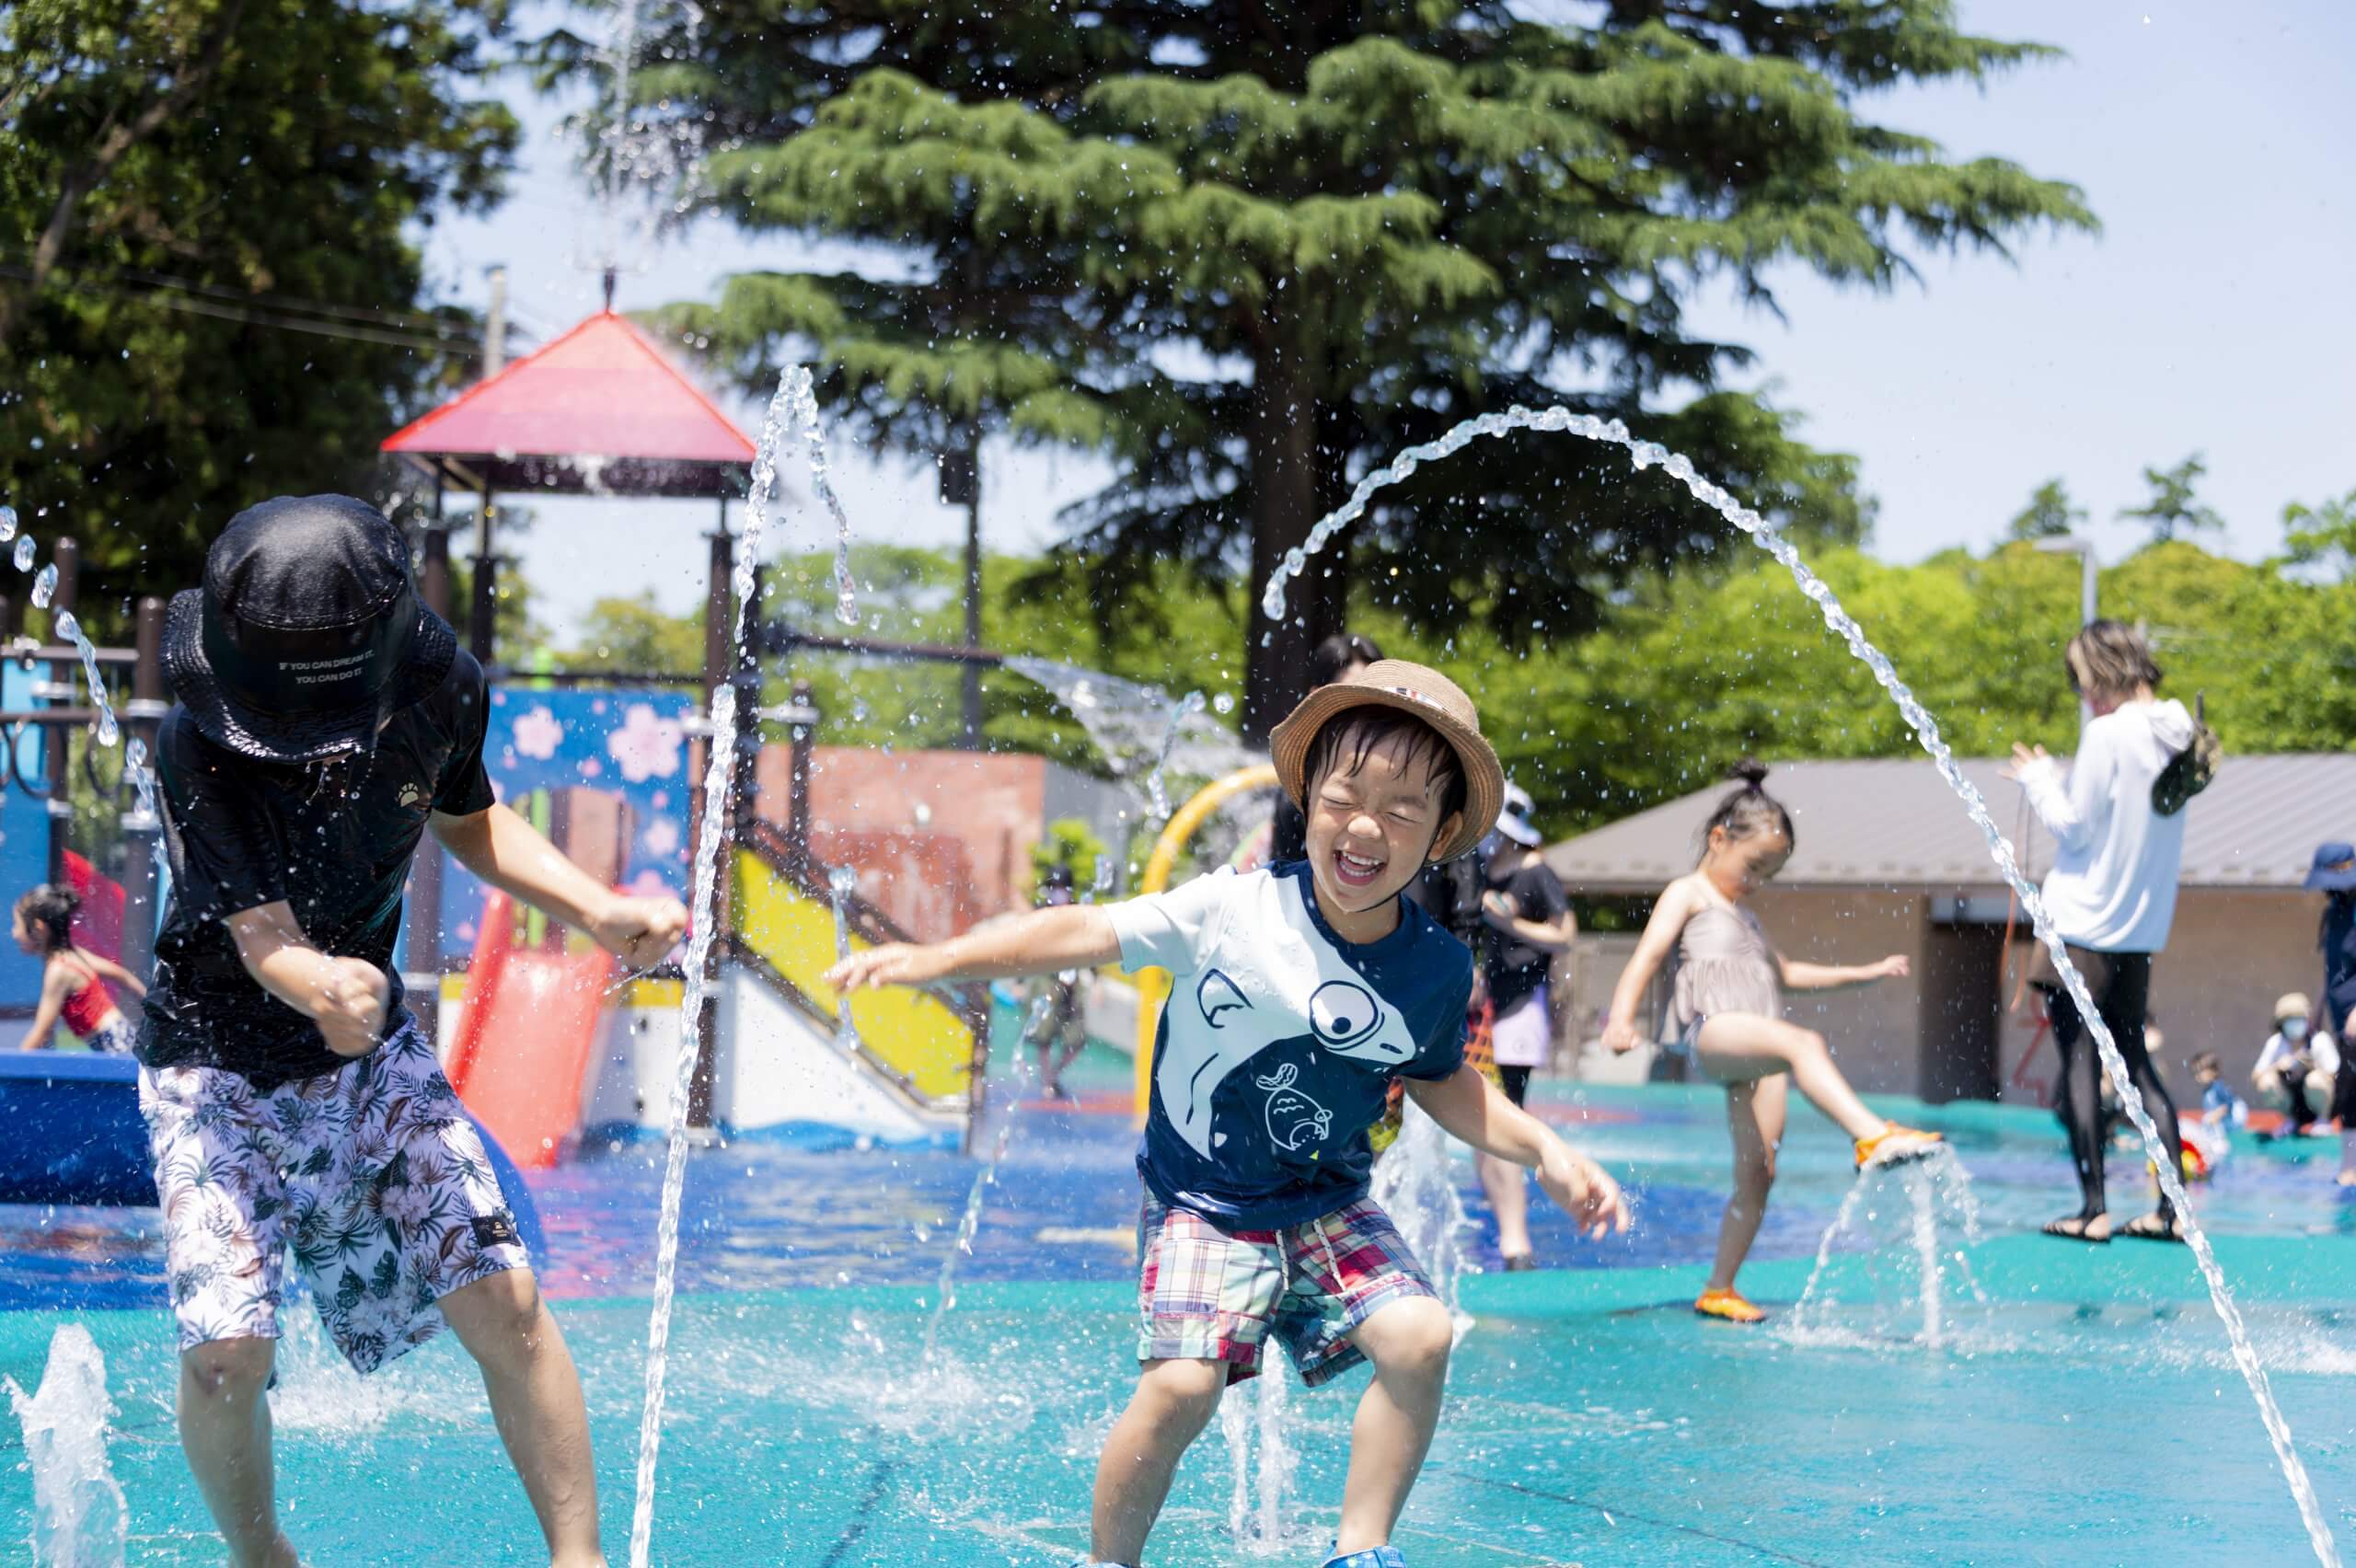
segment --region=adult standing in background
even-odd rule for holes
[[[1309,663],[1310,690],[1347,678],[1384,657],[1373,640],[1353,633],[1338,633],[1324,640],[1311,652]],[[1273,814],[1270,849],[1263,864],[1274,865],[1306,859],[1306,819],[1302,809],[1280,790]]]
[[[2170,765],[2195,746],[2197,725],[2181,703],[2154,696],[2163,675],[2142,632],[2115,620],[2095,620],[2073,638],[2064,652],[2070,681],[2092,711],[2067,770],[2041,748],[2015,745],[2007,777],[2016,779],[2059,847],[2041,893],[2165,1147],[2165,1157],[2179,1170],[2182,1159],[2174,1104],[2145,1047],[2145,1019],[2154,958],[2166,946],[2177,899],[2184,826],[2181,807],[2164,814],[2154,801],[2154,786]],[[2082,1189],[2080,1209],[2043,1227],[2048,1235],[2093,1243],[2108,1242],[2113,1234],[2105,1192],[2100,1062],[2077,1008],[2058,981],[2043,982],[2061,1063],[2057,1097]],[[2145,1239],[2181,1240],[2183,1224],[2164,1195],[2156,1211],[2128,1223],[2122,1233]]]
[[[2331,1112],[2342,1126],[2342,1158],[2338,1181],[2342,1187],[2356,1187],[2356,1061],[2348,1043],[2348,1027],[2356,1009],[2356,845],[2335,841],[2317,847],[2304,887],[2327,894],[2318,936],[2324,968],[2321,1012],[2331,1032],[2341,1044]]]
[[[1542,837],[1529,819],[1535,806],[1527,792],[1509,781],[1496,830],[1504,842],[1489,861],[1482,909],[1485,928],[1484,969],[1495,1012],[1492,1038],[1502,1090],[1516,1106],[1523,1106],[1531,1072],[1547,1062],[1553,1045],[1548,979],[1553,957],[1566,950],[1577,932],[1563,884],[1537,850]],[[1528,1226],[1526,1187],[1520,1169],[1483,1153],[1476,1157],[1480,1178],[1497,1218],[1499,1248],[1508,1272],[1534,1267]]]

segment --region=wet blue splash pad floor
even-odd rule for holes
[[[2224,1341],[2182,1250],[2126,1242],[2088,1250],[2034,1236],[2071,1187],[2057,1127],[2044,1113],[1976,1106],[1919,1110],[1951,1136],[1981,1201],[1985,1239],[1947,1275],[1936,1347],[1927,1343],[1903,1183],[1887,1176],[1828,1267],[1804,1323],[1743,1331],[1691,1315],[1726,1185],[1722,1096],[1663,1088],[1546,1096],[1542,1109],[1634,1182],[1640,1223],[1627,1242],[1590,1246],[1542,1216],[1542,1273],[1472,1277],[1443,1427],[1398,1538],[1417,1568],[1623,1562],[2110,1562],[2201,1556],[2247,1563],[2313,1561]],[[1083,1549],[1092,1463],[1134,1370],[1126,1233],[1136,1205],[1126,1119],[1100,1096],[1088,1110],[1026,1105],[930,1371],[920,1361],[939,1266],[976,1166],[950,1154],[797,1150],[749,1140],[699,1153],[692,1168],[654,1559],[670,1564],[1066,1564]],[[281,1497],[313,1563],[538,1562],[537,1531],[500,1452],[472,1367],[446,1338],[364,1383],[335,1365],[306,1319],[281,1355]],[[113,1462],[132,1501],[133,1564],[218,1562],[169,1421],[173,1367],[151,1216],[0,1211],[0,1370],[31,1386],[58,1325],[83,1322],[104,1349],[118,1412]],[[2200,1199],[2336,1529],[2356,1531],[2356,1206],[2337,1200],[2327,1144],[2270,1152],[2244,1146]],[[627,1149],[535,1181],[551,1241],[544,1275],[585,1372],[612,1551],[626,1540],[657,1173],[653,1150]],[[1299,1466],[1281,1548],[1243,1547],[1230,1534],[1230,1463],[1216,1423],[1183,1469],[1152,1561],[1175,1565],[1317,1562],[1334,1518],[1357,1375],[1290,1401]],[[1838,1135],[1797,1110],[1774,1211],[1744,1285],[1771,1309],[1796,1302],[1850,1179]],[[0,1471],[0,1540],[27,1539],[29,1476]],[[2146,1200],[2139,1159],[2114,1162],[2114,1207],[2131,1214]]]

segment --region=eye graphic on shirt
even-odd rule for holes
[[[1216,968],[1206,972],[1197,988],[1197,1000],[1205,1021],[1214,1029],[1224,1028],[1223,1018],[1229,1012],[1251,1009],[1251,1004],[1232,980]]]
[[[423,798],[422,792],[415,783],[404,784],[398,794],[398,803],[404,808],[410,808],[421,802]]]
[[[1320,986],[1310,998],[1309,1010],[1311,1027],[1319,1042],[1330,1049],[1345,1050],[1369,1039],[1380,1029],[1384,1019],[1380,1006],[1365,987],[1347,981],[1330,981]]]

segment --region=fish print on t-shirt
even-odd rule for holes
[[[1225,1138],[1211,1128],[1213,1098],[1229,1077],[1272,1045],[1307,1034],[1327,1053],[1392,1067],[1413,1059],[1416,1043],[1397,1010],[1383,1005],[1340,954],[1317,936],[1304,914],[1292,928],[1307,939],[1279,944],[1291,963],[1273,965],[1252,977],[1257,998],[1220,968],[1204,970],[1193,990],[1202,1029],[1171,1030],[1155,1066],[1157,1086],[1172,1126],[1195,1152],[1207,1158]],[[1332,1128],[1332,1115],[1295,1086],[1299,1068],[1288,1065],[1255,1083],[1271,1094],[1267,1120],[1272,1137],[1288,1152],[1299,1152],[1325,1140]],[[1276,1096],[1290,1096],[1308,1109],[1280,1134]],[[1300,895],[1296,882],[1287,882],[1282,895],[1297,904]]]

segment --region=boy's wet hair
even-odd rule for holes
[[[2205,1072],[2222,1077],[2222,1064],[2220,1056],[2215,1052],[2203,1052],[2194,1056],[2190,1065],[2190,1070],[2196,1077]]]
[[[2065,664],[2073,691],[2096,698],[2128,698],[2143,686],[2157,688],[2165,674],[2154,660],[2147,639],[2142,629],[2110,618],[2091,621],[2072,639],[2065,651]]]
[[[1770,769],[1754,759],[1746,758],[1730,770],[1729,777],[1739,781],[1738,788],[1724,796],[1701,828],[1701,844],[1705,852],[1713,830],[1724,829],[1728,842],[1737,842],[1768,832],[1780,834],[1788,847],[1796,847],[1796,832],[1785,806],[1764,790],[1763,782]]]
[[[82,903],[80,895],[69,887],[43,882],[19,898],[15,909],[40,939],[45,951],[57,951],[72,946],[71,924]]]
[[[1468,787],[1462,765],[1453,746],[1434,728],[1414,715],[1391,707],[1370,705],[1341,710],[1321,728],[1310,744],[1303,767],[1304,797],[1311,796],[1329,772],[1336,768],[1352,775],[1362,769],[1371,752],[1395,737],[1404,740],[1407,767],[1424,766],[1427,778],[1440,785],[1440,808],[1434,830],[1467,807]],[[1303,809],[1313,809],[1306,797]]]

